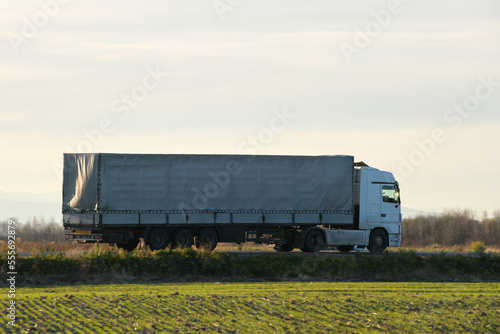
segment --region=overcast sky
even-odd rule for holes
[[[61,190],[61,164],[63,152],[197,153],[238,153],[324,155],[347,154],[378,168],[394,172],[401,183],[403,206],[417,209],[442,208],[469,208],[479,212],[500,209],[500,6],[499,0],[385,1],[274,1],[252,0],[100,1],[42,0],[38,1],[5,0],[0,6],[0,153],[0,192],[47,192]]]

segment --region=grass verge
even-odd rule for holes
[[[292,254],[270,254],[242,256],[230,253],[210,252],[197,252],[191,249],[155,251],[137,250],[131,253],[123,252],[113,252],[107,249],[101,250],[97,248],[93,251],[76,257],[68,257],[63,253],[51,254],[39,254],[17,259],[16,266],[20,280],[36,280],[37,277],[51,275],[53,280],[73,282],[87,282],[96,277],[112,280],[118,276],[139,279],[160,279],[173,280],[178,279],[203,280],[207,278],[214,279],[246,280],[250,279],[284,280],[307,280],[312,278],[322,280],[407,281],[500,281],[500,254],[479,252],[468,255],[447,256],[443,253],[424,257],[410,251],[391,252],[380,255],[358,254],[352,256]],[[0,276],[4,279],[7,275],[7,254],[1,254],[0,259]]]

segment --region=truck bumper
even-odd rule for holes
[[[66,233],[66,239],[68,240],[72,240],[80,242],[102,242],[103,240],[103,235],[99,234],[83,233],[77,230],[74,231]],[[82,231],[85,232],[91,232],[89,231]]]
[[[398,233],[390,233],[388,234],[389,240],[389,247],[400,247],[401,243],[401,224],[398,224]]]
[[[103,234],[99,231],[87,226],[71,226],[65,225],[66,235],[66,240],[84,242],[99,242],[103,240]]]

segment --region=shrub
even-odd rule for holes
[[[471,244],[471,248],[474,253],[484,253],[486,250],[486,246],[484,242],[480,241],[476,241]]]
[[[482,252],[480,256],[468,255],[448,256],[444,253],[426,257],[418,256],[413,252],[386,253],[382,255],[358,254],[354,256],[332,256],[328,255],[314,256],[299,254],[287,255],[275,254],[241,257],[233,254],[170,250],[154,252],[150,251],[118,252],[96,249],[95,251],[78,257],[68,257],[63,253],[35,255],[17,258],[17,265],[23,277],[36,277],[40,275],[59,275],[61,280],[77,277],[81,280],[92,280],[95,275],[117,272],[137,277],[160,276],[171,280],[198,277],[240,279],[265,279],[278,280],[292,277],[334,280],[456,280],[468,281],[473,280],[487,280],[500,281],[500,254]],[[0,254],[0,278],[6,278],[8,270],[7,261],[7,254]]]

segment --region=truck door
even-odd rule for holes
[[[367,224],[379,224],[381,220],[381,185],[377,183],[373,182],[368,185],[369,190],[368,190],[367,213]]]
[[[397,184],[381,184],[381,220],[382,223],[392,223],[399,222],[400,218],[399,211],[400,200],[399,195],[399,189]]]

